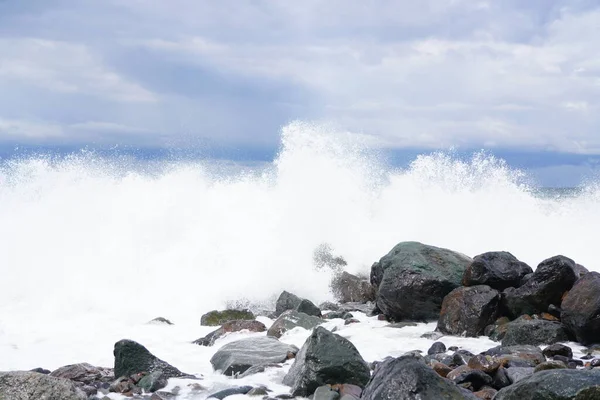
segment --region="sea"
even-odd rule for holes
[[[527,174],[488,154],[478,153],[465,160],[443,152],[419,155],[405,168],[393,167],[378,150],[347,134],[326,134],[315,128],[294,125],[283,130],[279,152],[273,161],[256,163],[205,158],[140,158],[83,151],[62,154],[42,153],[0,159],[0,370],[52,369],[79,362],[112,367],[114,342],[126,338],[139,341],[157,356],[188,373],[202,375],[206,393],[187,391],[189,381],[172,380],[169,387],[180,386],[182,399],[205,399],[211,390],[242,384],[266,385],[277,394],[288,391],[281,381],[289,365],[236,381],[213,372],[208,359],[222,344],[258,333],[233,333],[207,349],[190,343],[212,330],[199,324],[202,313],[238,304],[268,310],[283,289],[318,303],[333,299],[329,287],[332,272],[315,262],[315,249],[324,249],[346,260],[348,272],[369,276],[370,266],[400,241],[418,241],[474,256],[487,251],[506,250],[534,268],[543,260],[562,253],[591,270],[598,270],[597,244],[600,221],[600,190],[594,183],[584,187],[543,189],[531,184]],[[436,326],[422,323],[415,327],[389,328],[385,322],[356,313],[362,324],[345,326],[342,320],[328,321],[326,326],[351,339],[368,362],[418,349],[426,351],[433,341],[419,337]],[[487,338],[441,338],[448,346],[457,345],[475,352],[497,345]],[[310,332],[297,327],[280,340],[301,346]],[[159,315],[173,321],[173,326],[146,323]],[[259,317],[267,326],[273,321]]]

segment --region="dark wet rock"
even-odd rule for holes
[[[115,358],[114,371],[114,375],[117,377],[133,375],[137,373],[146,372],[150,373],[156,371],[162,371],[166,378],[191,376],[180,371],[166,362],[158,358],[148,351],[145,347],[138,343],[130,340],[125,339],[115,343],[113,354]]]
[[[354,317],[350,312],[344,311],[335,311],[325,314],[324,317],[326,319],[350,319]]]
[[[147,392],[154,392],[158,390],[162,389],[167,386],[168,380],[161,371],[155,371],[146,375],[139,381],[136,385]]]
[[[201,326],[218,326],[222,325],[227,322],[231,321],[242,320],[254,320],[255,318],[254,314],[247,310],[226,310],[220,311],[214,310],[204,314],[201,318]]]
[[[529,345],[518,345],[514,346],[498,346],[490,349],[483,353],[483,354],[492,356],[496,356],[499,360],[503,357],[508,360],[507,356],[511,356],[513,357],[531,361],[532,365],[538,365],[546,360],[540,348],[535,346]]]
[[[497,370],[500,366],[500,363],[493,357],[488,355],[484,355],[480,354],[472,357],[467,364],[471,369],[480,370],[488,374],[493,375]]]
[[[444,343],[440,342],[436,342],[432,344],[427,353],[429,355],[437,354],[446,352],[446,347]]]
[[[488,252],[483,254],[476,256],[466,269],[461,283],[466,286],[486,285],[494,289],[501,291],[509,287],[519,287],[524,276],[533,272],[532,268],[525,263],[520,261],[509,252]]]
[[[498,309],[500,298],[500,293],[488,286],[482,285],[477,286],[463,287],[456,288],[446,296],[443,301],[437,327],[438,330],[444,333],[454,335],[463,335],[473,337],[479,336],[483,334],[486,327],[494,322],[498,316]]]
[[[586,345],[600,341],[600,273],[596,272],[591,272],[580,278],[566,296],[561,305],[562,310],[561,315],[562,321],[568,329],[572,331],[579,342]]]
[[[459,384],[469,383],[472,388],[476,391],[483,387],[492,383],[492,377],[480,370],[474,370],[469,368],[465,366],[466,369],[455,375],[450,378],[451,374],[448,375],[448,378],[452,380],[455,384]]]
[[[159,325],[174,325],[171,321],[163,317],[158,317],[148,322],[148,324]]]
[[[511,367],[506,369],[506,373],[508,377],[512,384],[513,384],[532,375],[534,372],[534,367]]]
[[[69,365],[61,367],[51,373],[50,375],[58,378],[62,378],[88,385],[100,383],[111,383],[115,378],[112,368],[95,367],[87,363],[80,363],[78,364]]]
[[[318,306],[320,310],[338,311],[340,310],[340,305],[329,301],[327,301],[322,303]]]
[[[432,364],[432,369],[442,377],[446,378],[447,376],[452,370],[449,366],[440,362],[436,362]]]
[[[463,365],[467,365],[471,359],[471,358],[475,355],[470,352],[466,350],[462,349],[460,349],[455,352],[452,356],[452,361],[453,365],[457,365],[458,366]]]
[[[548,313],[553,316],[559,319],[560,319],[561,314],[562,312],[561,308],[555,305],[551,304],[548,308]]]
[[[256,365],[249,368],[244,372],[242,374],[236,375],[236,378],[241,379],[251,375],[264,372],[267,368],[281,368],[281,364],[271,363],[270,364],[266,364]]]
[[[225,389],[211,394],[206,398],[208,399],[213,398],[221,400],[229,396],[241,394],[244,395],[251,391],[254,388],[251,386],[240,386],[242,387],[237,387]]]
[[[213,356],[210,361],[214,369],[220,371],[225,375],[234,375],[243,373],[251,367],[276,363],[282,363],[289,359],[294,357],[298,350],[295,346],[283,343],[272,337],[253,337],[229,343],[220,348]]]
[[[320,309],[310,301],[306,299],[303,299],[291,293],[284,291],[279,297],[276,303],[276,308],[274,316],[277,317],[286,311],[293,310],[304,313],[308,315],[314,316],[321,317],[322,314]]]
[[[87,400],[87,395],[72,382],[68,380],[30,371],[16,371],[12,372],[0,372],[0,399],[13,400],[31,400],[35,399],[52,400]]]
[[[279,338],[286,332],[294,328],[299,327],[306,329],[312,329],[326,321],[318,317],[293,310],[288,310],[283,313],[276,319],[267,332],[267,336]]]
[[[502,341],[502,346],[525,345],[534,345],[551,344],[563,341],[569,341],[569,336],[562,323],[543,320],[521,320],[508,323],[506,333]]]
[[[536,366],[534,370],[535,373],[547,370],[556,369],[563,369],[568,368],[566,364],[560,361],[553,360],[551,361],[547,361]]]
[[[524,314],[538,314],[547,311],[550,304],[560,305],[564,293],[570,290],[577,279],[574,269],[575,265],[574,261],[564,256],[555,256],[540,263],[536,270],[528,281],[520,287],[515,289],[509,288],[504,291],[502,298],[502,302],[504,309],[510,317],[515,318]]]
[[[588,269],[581,265],[576,263],[574,267],[575,275],[576,273],[577,279],[578,279],[590,272]]]
[[[570,347],[563,344],[557,344],[553,344],[543,349],[543,355],[548,358],[551,358],[558,355],[566,357],[570,360],[573,356],[573,353]]]
[[[377,289],[376,303],[381,312],[391,320],[398,321],[405,319],[414,320],[432,320],[438,318],[442,302],[445,296],[453,290],[461,285],[462,277],[467,266],[472,260],[466,256],[449,250],[426,245],[416,242],[402,242],[396,246],[378,262],[373,265],[371,271],[371,282]]]
[[[364,279],[344,271],[340,274],[336,274],[332,280],[330,286],[334,296],[340,303],[355,302],[359,302],[364,303],[375,300],[375,291],[372,285],[368,279]]]
[[[192,343],[204,346],[211,346],[220,338],[228,333],[237,332],[246,330],[252,332],[262,332],[266,331],[266,326],[261,322],[254,320],[238,320],[234,321],[230,321],[225,323],[218,329],[210,333],[204,337],[196,340]]]
[[[283,378],[283,383],[291,387],[293,396],[307,396],[313,393],[317,387],[327,384],[352,384],[363,388],[370,379],[370,369],[357,350],[350,341],[321,327],[317,327],[303,345],[287,375]]]
[[[336,400],[340,398],[340,396],[339,392],[335,390],[329,385],[323,385],[325,386],[321,386],[316,389],[313,396],[313,400]]]
[[[430,368],[420,361],[411,356],[404,356],[399,358],[386,360],[378,367],[370,381],[363,391],[362,399],[367,400],[463,400],[467,398],[463,391],[447,380],[441,377]]]
[[[497,394],[495,400],[592,400],[600,398],[600,373],[595,371],[577,370],[561,369],[540,372],[523,379],[513,385],[503,389]]]
[[[487,326],[484,330],[484,335],[488,336],[492,340],[497,341],[501,341],[505,334],[506,333],[507,325],[511,320],[506,317],[501,317],[496,320],[493,324]]]
[[[51,371],[40,367],[30,370],[32,371],[29,372],[34,372],[48,375],[49,373],[50,375]]]

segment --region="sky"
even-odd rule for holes
[[[279,145],[281,128],[293,120],[327,122],[367,138],[371,146],[402,154],[451,148],[466,151],[486,149],[532,169],[556,182],[573,182],[600,165],[600,0],[480,0],[408,0],[380,1],[350,0],[262,1],[218,0],[0,0],[0,147],[29,146],[101,146],[127,145],[148,148],[187,146],[250,149],[245,154],[271,154]]]

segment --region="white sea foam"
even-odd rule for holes
[[[254,301],[272,300],[283,288],[318,302],[329,299],[327,271],[314,269],[313,250],[322,243],[328,243],[335,253],[345,257],[349,271],[368,273],[370,266],[399,241],[414,240],[459,251],[471,256],[490,250],[507,250],[534,267],[543,259],[561,253],[593,270],[597,270],[596,232],[600,222],[599,191],[588,188],[578,197],[560,200],[542,199],[532,194],[521,175],[493,157],[478,155],[465,162],[443,153],[418,157],[407,170],[391,169],[377,151],[367,149],[351,135],[330,132],[322,127],[298,123],[283,129],[281,152],[272,166],[220,175],[209,162],[168,162],[143,165],[126,160],[103,159],[86,154],[62,158],[34,157],[6,162],[0,170],[0,369],[51,367],[82,361],[111,366],[113,343],[124,337],[135,338],[187,372],[209,373],[207,350],[188,344],[208,331],[198,325],[200,314],[242,297]],[[159,315],[172,319],[176,327],[148,326],[143,323]],[[369,359],[383,356],[389,343],[383,340],[381,347],[361,349]],[[407,340],[406,346],[392,351],[409,350],[417,344]]]

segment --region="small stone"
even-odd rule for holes
[[[426,332],[419,337],[432,340],[437,340],[445,336],[443,333],[434,331],[432,332]]]
[[[558,361],[547,361],[543,363],[542,363],[535,367],[534,372],[538,372],[553,369],[564,369],[567,367],[564,362]]]
[[[245,395],[250,396],[267,396],[269,391],[268,391],[266,387],[257,387],[252,389]]]
[[[553,356],[560,355],[572,359],[573,355],[572,349],[568,346],[561,344],[556,343],[546,347],[542,352],[544,356],[548,358],[552,358]]]
[[[444,353],[446,352],[446,347],[444,343],[440,342],[434,342],[430,348],[429,349],[427,353],[429,355]]]
[[[163,325],[174,325],[171,321],[163,317],[158,317],[148,322],[148,324]]]
[[[334,390],[332,390],[331,386],[327,385],[323,386],[321,386],[316,389],[313,396],[313,400],[335,400],[339,399],[340,396],[338,392]]]
[[[439,362],[435,362],[432,367],[435,372],[442,377],[446,378],[448,374],[452,371],[452,368],[444,364]]]
[[[487,387],[473,393],[478,399],[487,400],[493,400],[493,399],[497,392],[498,391],[492,388]]]
[[[468,361],[468,366],[473,369],[482,371],[488,374],[493,375],[500,366],[500,363],[491,356],[487,355],[477,355],[473,357]]]
[[[352,318],[350,319],[345,320],[344,325],[348,325],[357,323],[361,322],[359,320]]]

